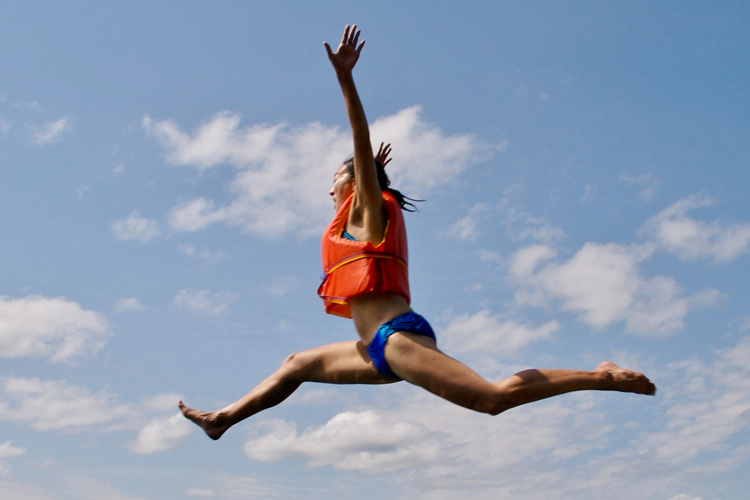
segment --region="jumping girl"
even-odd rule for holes
[[[408,263],[406,233],[402,210],[411,205],[401,193],[391,188],[384,167],[389,162],[390,145],[381,147],[374,158],[366,117],[351,75],[365,43],[358,44],[360,33],[356,26],[346,27],[336,53],[324,44],[341,88],[353,135],[354,155],[335,172],[331,191],[336,213],[322,238],[323,280],[318,292],[324,301],[326,312],[353,319],[360,340],[336,343],[290,355],[278,370],[239,400],[217,411],[203,412],[178,404],[184,416],[200,426],[211,439],[218,439],[233,425],[286,399],[304,382],[343,384],[387,384],[406,380],[458,405],[494,416],[514,407],[569,392],[585,390],[603,390],[655,395],[655,385],[642,374],[605,361],[592,371],[557,369],[529,369],[498,382],[489,382],[463,364],[439,351],[432,328],[425,319],[411,310],[407,267]]]

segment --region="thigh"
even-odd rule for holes
[[[408,332],[399,332],[389,337],[385,350],[385,357],[392,370],[402,379],[419,386],[445,399],[461,406],[480,411],[486,411],[488,405],[493,405],[500,391],[498,386],[486,380],[462,363],[444,354],[438,349],[434,340],[428,337]]]
[[[398,382],[399,380],[380,374],[374,366],[365,346],[359,341],[350,341],[326,345],[291,355],[288,362],[295,366],[295,371],[302,381],[343,384],[380,384]]]

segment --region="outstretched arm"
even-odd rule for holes
[[[355,191],[355,196],[367,209],[379,214],[382,210],[382,198],[375,167],[367,120],[353,80],[352,71],[357,62],[365,41],[358,44],[360,32],[355,25],[347,25],[336,52],[332,51],[328,43],[324,43],[329,58],[335,70],[344,97],[346,108],[352,131],[354,147],[354,167],[356,184]]]

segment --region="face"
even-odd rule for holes
[[[354,180],[350,174],[348,173],[346,165],[342,165],[337,171],[334,176],[334,180],[333,185],[329,193],[333,199],[335,208],[336,211],[346,200],[352,193],[354,188]]]

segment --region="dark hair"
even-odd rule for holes
[[[397,190],[389,187],[390,185],[390,181],[381,162],[376,160],[374,161],[376,168],[377,178],[381,191],[386,191],[393,195],[399,204],[402,210],[410,212],[414,212],[418,211],[417,207],[412,202],[422,202],[425,200],[420,200],[407,197]],[[353,155],[342,163],[346,166],[347,173],[354,177],[354,164]]]

